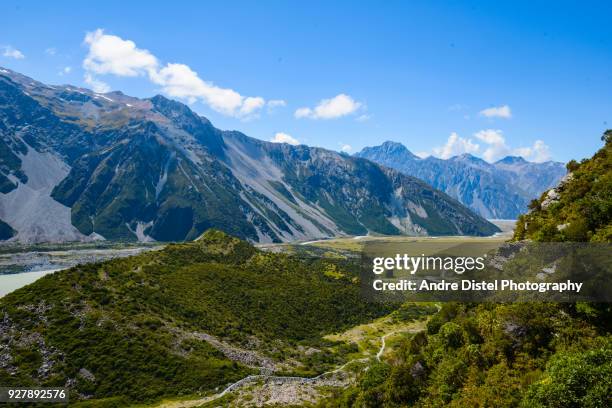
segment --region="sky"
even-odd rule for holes
[[[529,1],[495,2],[486,1],[288,2],[284,1],[143,3],[122,1],[88,2],[36,2],[4,0],[0,17],[0,65],[50,84],[71,84],[101,91],[116,90],[142,98],[162,94],[184,102],[222,129],[233,129],[263,140],[307,144],[350,153],[390,140],[401,142],[419,156],[433,155],[444,158],[468,152],[491,162],[508,155],[519,155],[533,161],[581,159],[592,155],[601,145],[600,136],[612,123],[612,2]]]

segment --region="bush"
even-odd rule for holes
[[[607,347],[580,353],[562,353],[553,357],[548,364],[543,378],[531,386],[522,404],[527,407],[537,406],[542,407],[560,407],[592,408],[609,406],[612,389],[612,349],[608,343]]]

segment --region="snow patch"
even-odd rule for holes
[[[96,93],[94,97],[102,98],[106,100],[112,102],[116,102],[110,98],[107,97],[101,94]]]

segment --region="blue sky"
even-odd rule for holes
[[[612,124],[612,11],[611,2],[391,2],[181,2],[150,4],[110,0],[93,6],[83,2],[4,2],[0,18],[0,64],[50,84],[64,83],[117,90],[142,98],[162,93],[191,103],[191,107],[222,129],[236,129],[260,139],[293,141],[351,152],[392,139],[403,143],[414,152],[446,157],[466,151],[492,161],[506,154],[520,154],[532,160],[553,159],[563,161],[590,156],[600,145],[599,135]]]

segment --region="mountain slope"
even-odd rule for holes
[[[556,187],[543,193],[541,197],[530,204],[530,211],[518,219],[514,236],[515,240],[532,239],[537,241],[612,242],[612,130],[607,130],[602,138],[605,144],[592,158],[586,159],[579,163],[572,161],[568,164],[569,173]]]
[[[438,159],[432,156],[422,159],[413,154],[403,145],[393,142],[386,142],[379,146],[365,148],[355,155],[395,169],[403,173],[423,180],[434,187],[443,191],[486,218],[516,219],[518,215],[525,211],[530,200],[539,196],[541,192],[554,186],[566,172],[563,164],[555,162],[531,163],[519,157],[509,156],[495,163],[491,164],[468,154],[454,157],[447,160]]]
[[[490,235],[498,229],[444,194],[419,181],[361,159],[348,157],[324,149],[263,142],[239,133],[217,130],[208,120],[193,113],[187,106],[160,96],[142,100],[114,92],[102,94],[68,86],[48,86],[3,68],[0,72],[0,120],[1,148],[7,152],[0,166],[0,218],[17,232],[14,240],[27,241],[114,239],[175,241],[193,239],[209,228],[214,227],[251,241],[274,242],[368,233],[425,235],[429,234]],[[31,203],[36,212],[17,206],[25,200]],[[42,220],[34,214],[55,214]],[[26,164],[35,161],[38,167],[34,169]]]

